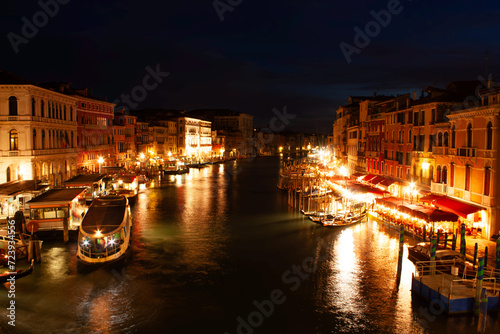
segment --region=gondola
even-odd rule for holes
[[[27,269],[23,269],[17,270],[13,272],[8,272],[0,274],[0,283],[7,283],[12,277],[15,281],[30,274],[33,272],[34,264],[34,259],[32,259],[30,265]]]

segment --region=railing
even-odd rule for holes
[[[110,247],[106,247],[106,249],[100,251],[96,250],[92,250],[92,248],[86,247],[80,247],[80,253],[86,257],[91,258],[96,258],[107,257],[117,253],[121,250],[121,245],[116,244]]]
[[[35,156],[44,155],[64,154],[76,153],[80,150],[77,148],[67,148],[63,149],[47,149],[31,150],[31,155]]]
[[[431,192],[435,193],[446,194],[447,192],[447,184],[443,183],[436,183],[431,181]]]
[[[459,156],[466,157],[475,157],[476,155],[476,148],[464,147],[463,148],[459,148],[457,151],[457,155]]]
[[[432,152],[436,155],[448,155],[448,147],[441,146],[435,147],[437,146],[434,146]]]

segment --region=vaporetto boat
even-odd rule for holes
[[[129,247],[132,221],[128,200],[125,196],[111,195],[97,198],[93,201],[82,222],[79,231],[77,257],[79,261],[85,264],[96,264],[110,262],[121,259],[126,253]]]

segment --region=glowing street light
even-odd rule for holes
[[[99,173],[101,173],[101,165],[103,164],[104,160],[102,156],[98,158],[99,168]]]

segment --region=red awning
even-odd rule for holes
[[[380,204],[382,204],[388,207],[393,209],[397,209],[398,207],[402,202],[402,200],[394,197],[387,197],[383,198],[376,198],[375,201]]]
[[[375,185],[384,180],[384,177],[380,176],[375,176],[377,177],[373,178],[370,180],[368,182],[374,185]]]
[[[445,198],[435,200],[434,205],[440,209],[444,211],[452,212],[464,218],[466,218],[468,214],[474,213],[478,211],[483,210],[483,208],[473,205],[456,200],[448,197],[443,197]]]
[[[384,179],[384,180],[378,183],[378,185],[382,185],[388,187],[397,181],[391,179],[385,178]]]
[[[352,177],[356,178],[367,175],[363,173],[358,173],[360,172],[356,173],[355,173],[351,175]]]
[[[419,199],[420,202],[427,203],[433,203],[433,201],[437,200],[444,199],[446,196],[435,194],[430,193],[430,194],[424,196]]]
[[[373,174],[369,174],[365,176],[362,180],[363,181],[367,181],[372,179],[376,177],[377,176]]]
[[[406,202],[402,205],[398,205],[398,210],[419,218],[423,219],[430,222],[449,221],[453,221],[453,222],[458,220],[458,216],[453,213],[440,210],[433,207],[416,204],[411,204]]]

